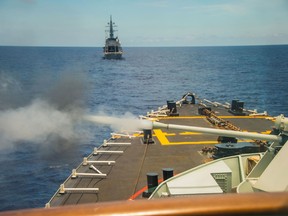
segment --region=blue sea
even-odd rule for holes
[[[288,117],[288,45],[269,46],[192,47],[166,47],[124,48],[124,60],[102,60],[102,48],[42,47],[12,47],[6,46],[0,47],[0,211],[29,208],[44,207],[63,181],[70,175],[72,169],[77,167],[83,157],[88,155],[94,147],[99,145],[110,136],[112,129],[106,126],[80,125],[71,128],[69,117],[71,114],[104,112],[113,115],[124,115],[128,113],[135,116],[144,115],[149,111],[165,104],[167,100],[179,100],[186,92],[195,92],[199,97],[220,102],[229,102],[233,99],[244,101],[245,108],[256,109],[260,112],[266,111],[272,116],[283,114]]]

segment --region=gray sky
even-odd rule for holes
[[[103,46],[105,39],[105,28],[111,14],[118,28],[118,35],[123,46],[199,46],[246,45],[288,44],[288,0],[0,0],[0,45],[57,46]]]

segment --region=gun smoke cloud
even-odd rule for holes
[[[24,105],[22,104],[15,107],[11,102],[10,107],[2,106],[0,112],[0,148],[7,148],[13,146],[14,143],[23,142],[27,142],[39,144],[49,144],[51,146],[61,147],[62,144],[68,146],[88,136],[88,131],[84,132],[81,121],[84,110],[85,82],[85,78],[84,77],[63,75],[57,83],[51,88],[40,96],[29,101]],[[9,95],[4,94],[12,91],[8,91],[16,86],[12,86],[17,82],[12,82],[11,76],[8,80],[7,77],[2,75],[0,81],[0,87],[2,87],[2,94],[0,94],[0,101],[8,102]],[[17,93],[21,95],[21,88]],[[10,97],[14,99],[16,97]]]
[[[0,127],[1,141],[5,140],[10,142],[23,141],[42,142],[46,139],[49,134],[57,134],[61,137],[68,139],[73,138],[73,121],[69,114],[70,113],[63,112],[50,105],[47,101],[36,99],[30,104],[26,106],[11,110],[5,110],[0,113]]]
[[[150,121],[137,118],[130,113],[128,113],[128,112],[121,116],[108,116],[107,114],[101,113],[100,113],[96,115],[85,115],[83,118],[84,120],[92,122],[96,124],[108,125],[112,130],[120,132],[122,131],[131,132],[139,131],[145,129],[152,129],[152,122]]]
[[[10,77],[4,76],[0,74],[0,101],[5,104],[0,105],[0,149],[10,147],[17,143],[26,142],[33,143],[44,146],[45,150],[50,148],[60,152],[84,140],[91,140],[94,135],[95,126],[109,126],[114,132],[133,132],[145,129],[152,129],[152,122],[145,120],[141,120],[132,114],[128,112],[123,115],[107,114],[104,110],[110,110],[103,108],[94,115],[88,113],[84,106],[86,87],[88,82],[84,77],[64,75],[48,90],[33,99],[30,98],[26,103],[19,103],[23,90],[18,82]],[[14,95],[7,94],[12,92]]]

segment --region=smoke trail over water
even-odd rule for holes
[[[56,109],[45,101],[41,100],[35,100],[29,105],[15,109],[2,111],[0,114],[0,126],[1,140],[11,141],[13,142],[22,140],[25,141],[41,142],[46,138],[47,134],[55,133],[62,137],[69,139],[69,138],[73,137],[72,120],[68,113],[62,112]]]
[[[151,122],[139,119],[132,114],[127,112],[123,115],[108,114],[103,111],[99,111],[96,115],[87,115],[84,103],[87,81],[84,77],[74,76],[68,74],[64,76],[48,90],[35,98],[31,100],[31,96],[26,104],[21,103],[19,104],[6,100],[10,96],[6,94],[0,94],[0,102],[6,101],[6,106],[0,106],[0,149],[11,146],[15,143],[24,142],[34,143],[45,147],[45,149],[53,148],[57,151],[65,150],[81,140],[91,140],[94,135],[93,126],[109,126],[114,132],[133,132],[152,127]],[[14,87],[17,82],[10,78],[6,78],[0,77],[0,87],[6,88],[1,92],[8,93]],[[20,85],[17,91],[12,93],[18,98],[22,91]],[[88,124],[90,122],[94,125]]]
[[[70,145],[83,138],[89,133],[83,133],[84,129],[80,126],[84,108],[83,101],[85,93],[85,79],[82,78],[65,75],[52,87],[44,94],[30,101],[24,105],[17,107],[13,106],[7,107],[2,106],[2,110],[0,112],[0,148],[12,147],[13,143],[22,142],[29,142],[43,145],[46,144],[53,146],[56,142],[56,145],[61,145],[61,143]],[[14,88],[8,86],[16,82],[7,82],[7,78],[3,79],[0,79],[0,86],[4,86],[8,93],[9,88]],[[8,97],[3,90],[0,96],[0,102],[5,97],[4,102],[7,102]],[[20,95],[21,91],[18,92]]]

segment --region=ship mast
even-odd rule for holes
[[[110,15],[110,21],[109,26],[110,24],[110,29],[109,34],[110,32],[109,36],[110,34],[110,38],[114,38],[114,34],[113,25],[114,23],[112,21],[112,15]]]

